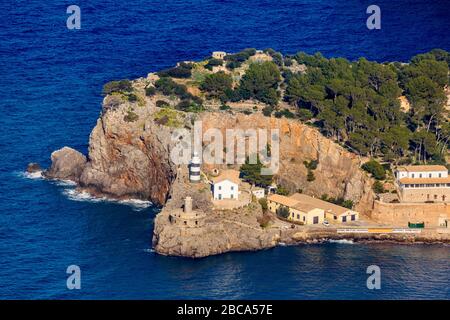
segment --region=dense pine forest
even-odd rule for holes
[[[420,162],[425,161],[444,162],[450,136],[450,128],[445,107],[447,100],[444,90],[448,84],[450,55],[442,50],[434,50],[426,54],[417,55],[411,59],[410,63],[382,63],[370,62],[363,58],[353,62],[340,58],[326,59],[320,53],[312,56],[300,53],[293,57],[297,62],[307,66],[307,72],[303,74],[287,74],[286,81],[287,85],[285,99],[298,108],[299,116],[304,120],[314,120],[325,135],[347,145],[360,154],[390,160],[408,162]],[[399,97],[405,95],[410,104],[409,110],[401,110]]]

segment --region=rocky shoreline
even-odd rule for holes
[[[160,212],[155,218],[152,240],[152,246],[157,253],[162,255],[195,258],[200,258],[230,252],[263,250],[285,245],[320,244],[332,241],[350,241],[354,243],[386,243],[409,244],[450,244],[450,234],[439,234],[434,230],[424,230],[417,234],[346,234],[338,233],[335,227],[313,227],[292,225],[271,216],[269,226],[261,226],[260,220],[265,214],[258,202],[254,202],[242,209],[218,211],[213,209],[208,193],[200,192],[187,183],[187,171],[180,168],[171,186],[171,191],[167,201]],[[89,190],[80,186],[79,180],[75,178],[83,159],[77,151],[69,148],[64,148],[52,155],[52,164],[51,168],[43,172],[43,176],[48,179],[72,180],[78,184],[78,188],[89,192]],[[170,216],[176,209],[181,207],[184,197],[189,195],[193,196],[196,209],[207,213],[204,225],[198,228],[187,228],[170,222]],[[36,164],[29,164],[27,172],[32,172],[42,169]],[[78,161],[69,161],[73,155]],[[97,195],[103,197],[104,192]],[[120,199],[116,196],[111,198]]]
[[[290,227],[271,226],[263,229],[257,222],[262,213],[255,203],[254,207],[250,206],[250,218],[243,219],[239,215],[248,213],[242,211],[238,213],[231,212],[226,214],[227,216],[222,215],[210,211],[210,218],[204,227],[196,228],[186,228],[182,226],[174,225],[169,222],[169,210],[164,210],[155,218],[155,227],[153,235],[153,246],[156,252],[163,255],[199,258],[228,252],[243,251],[251,251],[268,249],[283,245],[320,244],[332,241],[350,241],[356,243],[386,243],[409,244],[450,244],[450,234],[439,234],[434,230],[424,230],[417,234],[368,234],[339,234],[335,228],[301,226]]]

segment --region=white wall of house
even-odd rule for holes
[[[256,189],[258,190],[253,190],[252,193],[256,198],[257,199],[259,199],[264,198],[265,194],[265,193],[264,189]]]
[[[214,200],[230,199],[234,199],[238,200],[238,196],[239,192],[238,188],[238,184],[235,183],[229,180],[223,180],[221,181],[213,184],[213,196]]]
[[[397,171],[396,172],[396,179],[398,180],[404,178],[447,178],[448,176],[448,171],[409,171],[399,170]]]

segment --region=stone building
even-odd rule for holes
[[[212,53],[212,57],[215,59],[219,59],[223,60],[227,54],[226,52],[220,51],[215,51]]]
[[[206,217],[204,213],[193,209],[193,203],[191,197],[186,197],[185,199],[183,208],[178,209],[169,214],[169,220],[171,224],[179,225],[180,227],[191,228],[196,228],[204,226]]]
[[[307,225],[318,224],[322,223],[326,219],[330,222],[343,223],[357,221],[359,218],[359,213],[350,209],[336,205],[332,203],[303,194],[296,193],[289,197],[273,194],[268,196],[268,206],[270,211],[276,214],[280,207],[285,207],[289,212],[288,219],[293,221],[302,223]]]
[[[395,182],[398,192],[400,202],[422,203],[443,202],[450,202],[450,178],[448,175],[448,170],[445,166],[437,165],[419,165],[415,166],[403,166],[399,167],[394,171],[395,177]]]

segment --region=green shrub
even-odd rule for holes
[[[352,209],[354,204],[352,200],[344,200],[341,205],[346,208],[351,209]]]
[[[382,183],[380,181],[376,180],[373,185],[372,187],[373,191],[377,194],[384,193],[385,191],[385,190]]]
[[[241,67],[242,63],[234,61],[233,61],[226,63],[226,68],[232,71],[233,70],[238,68]]]
[[[291,58],[286,57],[285,59],[284,57],[284,65],[287,67],[289,67],[293,65],[293,59]]]
[[[182,120],[181,122],[180,116],[176,110],[165,108],[166,109],[162,109],[155,113],[154,118],[155,122],[161,125],[167,126],[170,127],[180,127],[182,124]]]
[[[242,51],[235,54],[227,55],[225,57],[225,61],[231,62],[235,62],[241,64],[241,63],[246,61],[247,60],[252,56],[256,54],[256,49],[251,48],[249,49],[245,49]]]
[[[209,96],[216,98],[220,97],[224,95],[232,89],[232,85],[233,81],[231,76],[227,74],[222,71],[214,74],[207,75],[204,80],[200,86],[200,90],[206,91]]]
[[[261,206],[263,210],[263,211],[267,211],[268,209],[267,199],[266,198],[262,198],[258,200],[258,201]]]
[[[267,117],[270,117],[273,111],[273,108],[268,106],[266,108],[265,106],[262,110],[263,115]]]
[[[202,104],[190,99],[184,99],[186,100],[182,100],[177,104],[176,109],[181,111],[188,112],[200,112],[204,110]]]
[[[131,102],[137,102],[138,100],[138,98],[135,94],[131,93],[127,96],[128,101]]]
[[[272,62],[263,62],[261,63],[252,63],[241,80],[239,89],[243,98],[248,99],[253,98],[269,105],[274,106],[279,102],[278,84],[281,79],[281,75],[277,66]]]
[[[147,87],[145,88],[145,92],[146,96],[152,96],[156,94],[156,88],[152,86]]]
[[[128,79],[124,79],[126,80],[113,81],[106,83],[103,87],[103,95],[107,95],[111,94],[115,92],[122,93],[128,93],[132,91],[133,90],[131,81],[128,80]]]
[[[189,63],[184,63],[184,62],[179,64],[179,66],[163,70],[157,73],[158,76],[163,77],[184,78],[190,78],[192,74],[192,71],[193,65]]]
[[[211,70],[216,66],[222,66],[224,62],[222,59],[211,58],[205,66],[206,69]]]
[[[271,185],[273,177],[272,175],[265,175],[261,174],[262,169],[264,166],[260,160],[259,155],[257,155],[256,163],[251,164],[248,156],[245,162],[240,168],[240,174],[243,180],[248,182],[254,185],[265,187]]]
[[[286,196],[289,195],[289,191],[285,188],[282,186],[281,186],[277,188],[276,192],[277,194]]]
[[[157,101],[156,102],[156,106],[159,108],[166,108],[170,107],[170,104],[167,102],[163,100],[159,100]]]
[[[167,96],[174,95],[178,96],[181,99],[188,99],[192,98],[192,96],[187,90],[186,86],[177,83],[170,78],[166,77],[163,77],[156,81],[155,86],[158,91]]]
[[[306,121],[311,119],[315,116],[313,114],[310,110],[302,108],[298,110],[298,116],[302,121]]]
[[[321,200],[329,202],[337,205],[342,206],[349,209],[352,209],[354,204],[352,200],[343,200],[345,199],[341,197],[334,199],[336,198],[329,198],[327,194],[323,194],[321,197]]]
[[[229,106],[224,104],[222,105],[221,105],[219,109],[225,111],[229,110],[232,108]]]
[[[312,161],[307,162],[309,161],[304,161],[303,163],[307,169],[312,170],[318,169],[317,168],[318,164],[318,160],[310,160]]]
[[[271,49],[267,49],[266,52],[267,53],[272,57],[273,61],[277,66],[282,67],[284,62],[283,55],[279,52],[274,51],[276,50]]]
[[[310,170],[308,170],[307,177],[307,181],[310,182],[314,181],[315,180],[315,176],[313,172]]]
[[[239,90],[236,90],[229,89],[225,90],[224,94],[220,99],[224,102],[228,101],[233,102],[238,102],[242,100],[242,96]]]
[[[126,115],[124,117],[124,121],[128,122],[132,122],[137,121],[139,117],[138,116],[138,115],[131,110],[128,110]]]
[[[276,111],[274,115],[275,117],[280,118],[284,116],[285,117],[290,119],[295,118],[295,116],[292,112],[287,109],[285,109],[281,111]]]
[[[277,215],[283,218],[287,219],[289,216],[289,210],[288,208],[284,206],[280,206],[276,211]]]
[[[384,180],[386,176],[385,175],[385,170],[383,166],[378,162],[375,160],[371,160],[363,164],[361,168],[372,175],[375,179],[380,180]]]
[[[318,166],[318,162],[317,160],[313,160],[309,161],[309,162],[305,160],[303,163],[307,169],[307,181],[310,182],[314,181],[315,180],[315,176],[313,172],[317,167]]]

